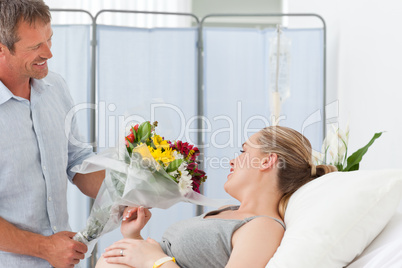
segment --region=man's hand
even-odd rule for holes
[[[20,229],[0,217],[0,250],[13,253],[32,256],[47,260],[52,266],[59,268],[72,267],[84,258],[85,254],[88,250],[86,245],[80,242],[73,240],[75,233],[66,231],[60,232],[50,236],[45,236]]]
[[[80,242],[73,240],[75,233],[66,231],[62,231],[48,237],[48,244],[43,258],[47,260],[53,267],[62,268],[73,267],[80,262],[81,259],[84,259],[86,251],[88,250],[86,245]]]

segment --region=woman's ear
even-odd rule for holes
[[[260,170],[265,170],[273,168],[278,159],[278,158],[277,154],[273,153],[272,153],[265,157],[263,158],[261,164]]]

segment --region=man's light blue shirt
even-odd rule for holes
[[[69,120],[73,114],[73,103],[65,81],[57,74],[50,72],[45,78],[40,80],[31,79],[31,92],[30,101],[16,96],[0,82],[0,217],[6,220],[21,229],[47,236],[60,231],[70,230],[67,211],[67,180],[71,181],[75,174],[70,169],[92,155],[92,148],[88,146],[76,146],[69,142],[73,136],[75,140],[80,140],[77,126],[74,116]],[[0,267],[14,267],[23,268],[50,267],[48,262],[38,258],[0,251]]]

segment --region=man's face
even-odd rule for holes
[[[51,58],[52,54],[50,50],[52,44],[51,42],[51,38],[53,34],[50,24],[51,23],[45,24],[39,21],[34,24],[30,25],[24,21],[20,21],[18,27],[17,32],[20,39],[14,46],[14,53],[8,53],[7,58],[7,62],[11,72],[21,79],[33,78],[38,79],[44,78],[48,73],[48,69],[47,60]]]

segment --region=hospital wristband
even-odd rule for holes
[[[165,263],[169,261],[171,261],[176,262],[174,257],[172,257],[166,256],[168,257],[164,257],[156,261],[155,262],[153,266],[153,268],[157,268],[161,266]]]

